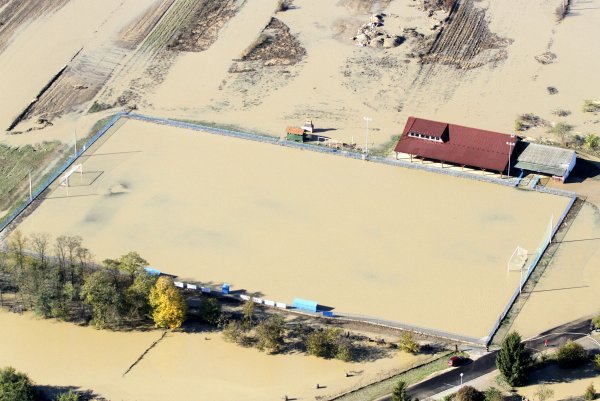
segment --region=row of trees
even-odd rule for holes
[[[223,333],[225,340],[246,346],[255,346],[260,350],[273,354],[281,352],[286,345],[286,339],[288,339],[287,343],[297,350],[302,350],[311,355],[326,358],[335,358],[347,361],[352,360],[353,354],[352,341],[343,335],[342,330],[337,328],[316,328],[301,324],[287,327],[284,318],[278,315],[272,315],[259,320],[254,313],[255,307],[253,301],[248,301],[243,304],[241,320],[231,317],[225,322]]]
[[[503,341],[500,350],[496,359],[496,364],[502,376],[510,386],[521,386],[525,384],[528,372],[534,364],[534,360],[522,341],[520,335],[516,332],[511,332]],[[567,342],[557,349],[555,354],[551,359],[556,361],[559,367],[567,369],[579,367],[588,362],[589,358],[588,352],[579,344],[568,339]],[[551,358],[545,356],[542,361],[546,361]],[[598,359],[598,365],[600,368],[600,359]]]
[[[7,240],[8,248],[0,254],[0,305],[12,306],[20,310],[31,310],[45,318],[55,318],[67,321],[90,321],[95,327],[104,328],[133,327],[149,323],[150,315],[158,327],[173,328],[180,327],[186,317],[186,305],[180,293],[168,278],[150,275],[143,268],[149,264],[137,252],[131,252],[116,259],[105,259],[100,266],[94,264],[91,254],[79,236],[59,236],[53,242],[47,234],[33,234],[28,237],[16,230]],[[11,304],[6,296],[7,292],[15,295]]]
[[[0,369],[0,401],[30,401],[47,400],[41,393],[37,391],[33,383],[27,375],[17,371],[13,367],[8,367]],[[80,398],[78,394],[72,390],[69,390],[58,395],[54,400],[57,401],[78,401]]]

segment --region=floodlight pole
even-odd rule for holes
[[[514,144],[516,143],[507,141],[506,143],[509,147],[508,160],[508,177],[510,177],[510,162],[512,151],[511,149],[516,145]],[[514,135],[511,135],[511,138],[514,138]]]
[[[75,129],[74,136],[74,157],[77,157],[77,138],[76,131]]]
[[[366,121],[366,127],[365,146],[365,156],[369,155],[368,154],[368,131],[369,121],[370,121],[373,119],[369,117],[363,117],[363,120]]]
[[[464,373],[461,372],[460,375],[460,385],[462,388],[463,382],[463,377]]]

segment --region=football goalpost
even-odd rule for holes
[[[67,187],[67,191],[70,186],[70,178],[74,173],[79,172],[81,178],[83,175],[83,169],[82,164],[79,164],[75,165],[64,174],[61,178],[58,185]]]
[[[518,245],[515,250],[511,256],[508,261],[508,272],[515,271],[519,271],[520,275],[519,292],[523,291],[522,290],[523,280],[523,271],[526,265],[528,258],[528,251]]]
[[[525,265],[527,261],[528,255],[528,251],[518,245],[508,261],[508,271],[521,271]]]

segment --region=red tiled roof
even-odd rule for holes
[[[489,170],[500,171],[506,170],[510,153],[514,150],[514,146],[509,146],[506,142],[515,143],[520,139],[515,136],[452,124],[437,122],[413,117],[409,117],[394,151],[415,155],[426,158]],[[448,136],[445,142],[440,142],[408,136],[409,131],[415,131],[425,135],[440,137],[447,125],[448,131]]]
[[[286,129],[286,133],[297,135],[303,135],[305,130],[299,127],[294,127],[288,126]]]
[[[433,121],[421,119],[413,119],[413,122],[409,128],[409,131],[432,136],[438,138],[442,137],[448,125],[447,123]]]

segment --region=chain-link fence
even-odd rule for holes
[[[63,164],[59,166],[41,183],[37,185],[31,197],[18,206],[14,211],[0,220],[0,234],[16,220],[33,202],[91,146],[122,118],[126,118],[220,135],[306,150],[362,160],[366,160],[377,163],[446,175],[507,186],[517,186],[521,177],[513,177],[504,179],[409,162],[402,160],[397,160],[374,156],[368,156],[356,151],[351,151],[310,144],[293,142],[275,137],[225,129],[194,123],[148,116],[140,114],[120,112],[113,117],[66,160]],[[345,313],[334,313],[339,318],[412,331],[427,335],[474,344],[488,344],[504,318],[508,313],[519,294],[521,286],[527,281],[577,197],[574,193],[553,188],[535,187],[536,191],[572,198],[562,215],[552,229],[550,235],[545,237],[537,252],[535,258],[522,281],[511,298],[487,337],[480,339],[442,331],[361,315]]]
[[[80,155],[108,131],[125,113],[118,113],[112,118],[95,134],[90,138],[78,149],[74,150],[73,154],[62,164],[54,169],[54,171],[44,180],[39,184],[37,184],[30,197],[29,197],[18,206],[16,208],[13,212],[3,217],[0,221],[0,234],[4,233],[4,230],[12,224],[21,214],[62,174],[67,170]]]

